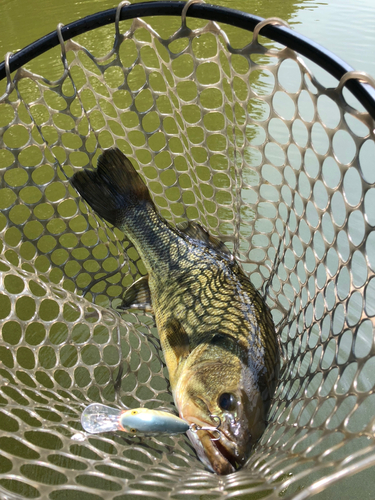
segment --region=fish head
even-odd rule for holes
[[[219,474],[229,474],[241,468],[247,460],[253,447],[264,431],[266,426],[265,405],[256,375],[239,357],[230,352],[226,351],[210,360],[204,355],[204,359],[187,367],[181,375],[175,391],[175,399],[181,418],[185,419],[189,424],[194,424],[187,433],[201,461],[211,470]]]

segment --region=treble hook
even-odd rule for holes
[[[218,429],[221,425],[222,421],[221,423],[221,418],[217,415],[210,415],[210,419],[211,418],[215,420],[216,418],[219,422],[216,427],[216,430],[218,430]]]
[[[221,425],[221,420],[219,416],[215,415],[210,415],[210,418],[214,420],[218,420],[216,427],[214,426],[201,426],[197,424],[193,423],[190,426],[190,430],[193,432],[197,432],[201,430],[205,430],[218,433],[218,437],[214,438],[214,437],[210,439],[214,441],[219,440],[220,440],[221,435],[221,431],[219,428]]]

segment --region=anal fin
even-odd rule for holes
[[[148,276],[144,276],[135,282],[127,289],[125,293],[121,304],[118,309],[122,310],[126,310],[131,308],[135,309],[139,309],[143,310],[147,312],[153,312],[151,297],[148,281]]]

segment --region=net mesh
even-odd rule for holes
[[[0,100],[0,227],[2,239],[0,270],[0,321],[3,333],[0,348],[0,491],[3,498],[97,499],[166,498],[176,499],[263,498],[306,498],[336,479],[375,464],[375,349],[372,336],[375,310],[375,215],[374,124],[369,115],[348,104],[340,87],[325,88],[296,53],[255,35],[251,44],[233,49],[223,28],[212,22],[192,31],[184,24],[171,38],[163,39],[146,23],[138,18],[124,34],[118,28],[113,51],[100,59],[75,41],[67,41],[61,50],[65,73],[55,82],[21,68]],[[227,243],[271,307],[282,343],[283,369],[270,412],[268,426],[244,470],[224,478],[205,471],[186,437],[130,438],[114,434],[91,436],[83,432],[79,421],[83,408],[92,402],[130,407],[171,408],[173,403],[153,316],[135,311],[119,315],[113,311],[127,287],[146,272],[135,249],[119,230],[111,228],[96,216],[69,185],[69,177],[84,166],[95,166],[100,151],[115,145],[129,156],[142,174],[162,215],[173,223],[194,218]]]

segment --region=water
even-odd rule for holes
[[[344,4],[338,0],[331,0],[327,2],[301,1],[274,1],[222,0],[214,3],[218,5],[239,9],[264,17],[276,16],[288,21],[293,28],[332,51],[356,69],[366,71],[375,77],[375,61],[373,57],[375,14],[373,0],[364,0],[359,4],[351,0]],[[29,2],[22,0],[0,1],[0,53],[4,54],[8,51],[16,51],[53,30],[60,21],[65,24],[98,11],[114,7],[112,2],[97,0],[83,1],[51,2],[47,0],[36,0]],[[373,498],[372,490],[375,485],[374,470],[367,470],[339,485],[330,488],[316,497],[320,500],[325,500],[338,498],[342,500],[355,498],[357,492],[361,490],[361,498]],[[61,64],[58,55],[60,49],[54,49],[55,55],[52,66],[36,69],[50,78],[57,78],[61,71]],[[153,25],[163,35],[169,35],[180,23],[169,20],[167,26],[162,18],[153,20]],[[100,49],[105,53],[110,49],[113,37],[113,27],[109,26],[100,30],[100,36],[104,39]],[[325,85],[336,85],[334,80],[314,67],[312,67]],[[237,39],[230,27],[227,31],[233,46],[243,46],[244,40]],[[90,39],[82,35],[81,40],[83,44]]]
[[[356,69],[366,71],[375,77],[375,59],[372,54],[375,43],[375,10],[373,0],[363,0],[359,2],[352,0],[344,2],[340,0],[319,1],[303,0],[255,0],[250,2],[246,0],[220,0],[212,3],[222,6],[237,9],[263,17],[279,17],[287,21],[294,29],[330,50]],[[34,0],[30,2],[23,0],[0,0],[0,60],[7,51],[17,51],[55,29],[58,23],[66,24],[99,11],[115,7],[116,3],[106,0],[68,0],[64,2],[51,2],[47,0]]]

